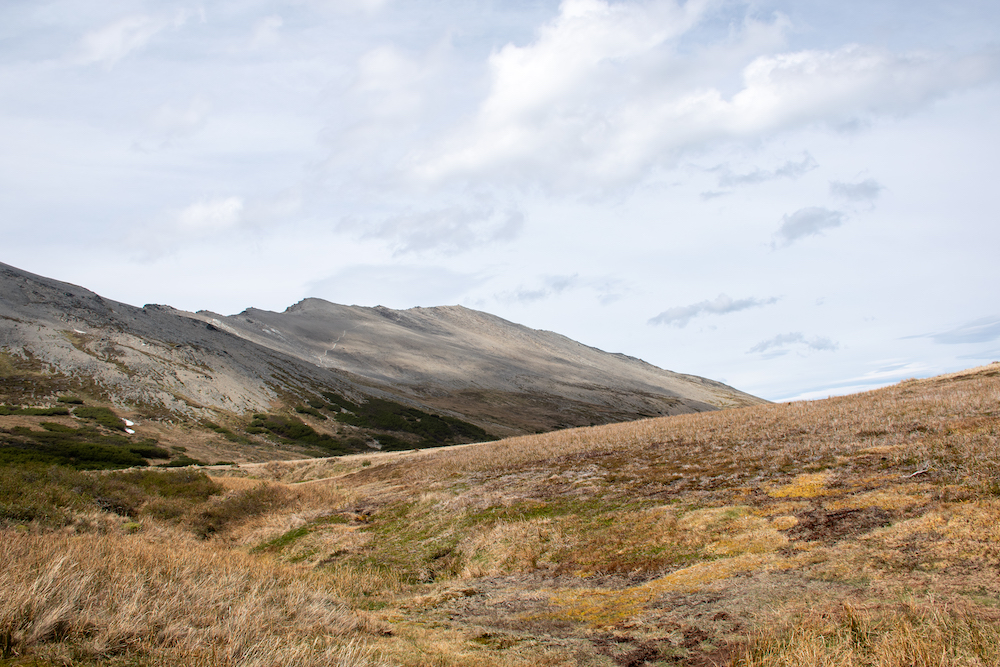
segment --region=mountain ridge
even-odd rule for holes
[[[765,402],[712,380],[667,371],[626,355],[603,352],[553,332],[540,331],[462,306],[420,307],[401,311],[382,307],[343,306],[310,296],[278,313],[252,308],[228,317],[207,311],[189,312],[156,303],[138,307],[105,298],[90,290],[0,264],[0,351],[18,367],[37,374],[29,396],[6,393],[0,400],[25,398],[54,400],[58,392],[38,382],[45,377],[72,387],[146,422],[225,423],[244,428],[249,415],[279,412],[303,421],[318,432],[344,435],[344,425],[331,426],[336,415],[324,391],[353,406],[373,400],[471,423],[498,437]],[[314,402],[326,413],[307,413]],[[362,432],[371,442],[378,432]]]

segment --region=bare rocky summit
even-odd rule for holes
[[[9,358],[36,364],[39,374],[57,374],[94,387],[114,404],[162,418],[201,419],[220,414],[239,415],[291,407],[325,390],[358,402],[378,397],[466,420],[499,436],[755,404],[764,401],[712,380],[667,371],[630,357],[600,351],[551,332],[538,331],[459,306],[397,310],[336,305],[319,299],[307,299],[280,313],[251,309],[228,317],[206,311],[190,313],[159,305],[133,306],[105,299],[86,289],[0,264],[0,350]],[[44,382],[29,389],[43,399]]]
[[[489,314],[457,306],[397,310],[340,305],[310,297],[279,313],[250,309],[229,318],[203,311],[196,314],[205,322],[260,345],[323,368],[349,372],[376,385],[436,409],[457,412],[497,433],[505,434],[630,420],[635,418],[695,412],[760,403],[758,399],[723,384],[695,376],[670,372],[621,354],[611,354],[584,345],[559,334],[531,329]]]

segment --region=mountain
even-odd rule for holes
[[[234,443],[226,453],[241,456],[240,444],[266,447],[275,441],[293,449],[256,455],[271,458],[358,447],[363,445],[402,448],[440,444],[756,404],[764,401],[712,380],[665,371],[631,357],[603,352],[550,332],[538,331],[459,306],[397,310],[338,305],[309,298],[279,313],[250,309],[234,316],[180,311],[164,305],[132,306],[103,298],[88,290],[0,264],[0,400],[11,405],[41,405],[69,393],[113,408],[163,435],[177,424],[199,425]]]
[[[484,313],[457,306],[397,310],[339,305],[311,297],[279,313],[250,309],[228,318],[203,311],[197,314],[203,321],[242,338],[319,367],[348,372],[379,387],[440,410],[455,412],[498,433],[512,434],[756,404],[762,401],[718,382],[666,371],[629,356],[604,352],[551,332],[536,330]]]

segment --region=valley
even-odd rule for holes
[[[3,469],[4,597],[0,618],[6,664],[416,665],[991,665],[1000,660],[1000,500],[1000,368],[995,364],[852,396],[658,418],[441,448],[180,469],[93,473],[46,468]]]

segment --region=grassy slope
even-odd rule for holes
[[[0,538],[6,570],[0,606],[0,648],[17,661],[75,651],[83,658],[170,664],[252,664],[221,648],[245,629],[224,611],[197,612],[205,602],[163,606],[164,585],[195,591],[211,583],[212,600],[237,595],[242,615],[277,614],[252,640],[273,648],[258,664],[298,664],[307,645],[346,656],[344,664],[439,665],[988,665],[1000,663],[1000,365],[847,397],[648,420],[445,449],[229,468],[231,474],[261,478],[217,478],[228,491],[168,516],[138,504],[128,517],[75,507],[77,522],[55,531],[36,524],[10,525]],[[67,601],[45,590],[56,562],[71,581],[147,577],[149,587],[129,604],[165,610],[155,627],[125,632],[114,587]],[[325,629],[297,604],[337,611],[337,620]],[[244,596],[273,578],[280,591]],[[231,578],[228,563],[237,563],[248,579]],[[151,572],[137,565],[143,557],[159,564]]]

